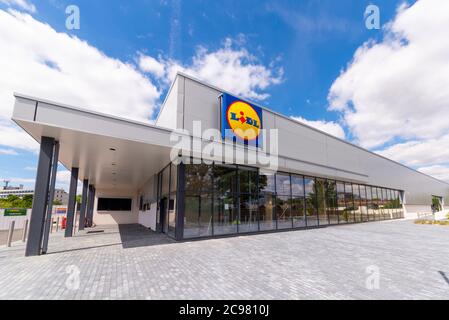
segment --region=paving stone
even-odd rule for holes
[[[98,233],[81,232],[70,238],[64,238],[62,232],[51,234],[48,255],[24,258],[24,243],[15,242],[11,248],[0,247],[0,299],[280,299],[449,299],[449,232],[449,228],[441,226],[416,225],[409,221],[401,220],[327,227],[318,229],[186,242],[178,242],[137,225],[115,227],[109,226],[100,226],[95,229]],[[366,284],[374,269],[379,270],[379,287],[370,289]]]

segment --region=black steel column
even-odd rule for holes
[[[49,184],[52,158],[53,157],[54,139],[47,137],[42,137],[41,140],[39,160],[35,184],[35,191],[33,201],[32,212],[30,220],[30,225],[28,239],[26,247],[25,256],[35,256],[40,255],[44,226],[47,205]]]
[[[52,227],[52,214],[53,204],[55,189],[56,178],[58,165],[59,149],[59,142],[55,142],[54,146],[54,150],[51,175],[51,179],[49,193],[47,209],[47,213],[44,232],[42,248],[42,252],[43,254],[47,253],[50,230]]]
[[[78,178],[79,168],[72,168],[71,173],[71,177],[69,195],[68,205],[67,216],[65,233],[65,237],[72,237],[73,233],[73,229],[75,212],[76,201],[77,183]]]
[[[81,204],[79,222],[79,230],[84,230],[86,224],[87,212],[88,192],[88,181],[89,180],[85,179],[83,181],[83,187]]]
[[[92,216],[94,203],[94,199],[93,194],[94,194],[93,187],[94,186],[90,185],[88,187],[88,195],[86,217],[87,215],[87,227],[91,227],[92,225]]]
[[[90,225],[92,228],[93,222],[94,210],[95,206],[95,202],[96,190],[95,186],[93,186],[92,203],[90,215],[91,219],[91,225]]]
[[[182,161],[178,166],[178,171],[177,192],[176,190],[177,196],[176,220],[175,233],[175,237],[178,241],[183,239],[184,224],[185,210],[185,165]]]

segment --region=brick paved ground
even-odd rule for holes
[[[0,230],[0,246],[6,245],[9,231],[5,230]],[[12,241],[17,241],[21,239],[22,239],[22,234],[23,230],[21,229],[15,229],[15,232],[14,230]]]
[[[415,225],[409,221],[386,221],[380,222],[331,227],[320,229],[178,243],[138,226],[115,228],[96,228],[105,232],[90,234],[82,233],[71,239],[64,239],[61,233],[52,235],[49,255],[29,258],[23,257],[24,245],[17,241],[12,248],[0,247],[0,299],[228,299],[436,299],[449,299],[449,228],[441,226]],[[379,289],[367,290],[366,279],[378,267],[380,274]],[[79,269],[79,289],[75,279]]]

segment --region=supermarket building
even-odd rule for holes
[[[71,171],[66,236],[71,237],[74,231],[75,217],[75,199],[78,182],[82,184],[82,203],[78,220],[79,231],[92,225],[117,224],[139,224],[178,240],[329,226],[337,224],[356,223],[413,217],[422,212],[429,212],[432,202],[437,200],[441,209],[449,209],[445,204],[449,201],[449,184],[419,172],[393,161],[231,94],[179,72],[169,91],[154,125],[133,121],[28,96],[17,94],[12,119],[40,144],[40,150],[33,206],[26,255],[31,256],[46,252],[50,214],[48,210],[58,161]]]

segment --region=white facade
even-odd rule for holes
[[[157,173],[170,162],[170,152],[175,143],[169,136],[175,128],[189,130],[188,138],[192,141],[199,138],[192,137],[193,121],[201,121],[202,130],[210,128],[221,129],[221,113],[219,97],[224,91],[179,73],[172,85],[154,126],[105,115],[41,99],[17,95],[13,119],[18,124],[39,142],[41,136],[50,136],[61,142],[60,161],[68,168],[79,167],[79,180],[88,179],[97,189],[96,197],[127,197],[132,199],[132,212],[95,212],[94,219],[95,224],[109,224],[140,223],[150,228],[155,228],[157,193]],[[267,109],[263,108],[263,129],[278,129],[279,171],[302,174],[394,189],[402,191],[405,210],[409,215],[430,211],[432,195],[442,197],[445,209],[449,211],[449,184],[409,168],[405,166]],[[146,210],[139,210],[141,197]],[[203,154],[193,152],[194,156],[201,158]],[[211,143],[201,139],[201,144]],[[247,153],[256,153],[251,148]],[[268,139],[267,144],[275,143]],[[110,151],[111,146],[117,151]]]
[[[403,199],[407,211],[412,212],[430,210],[432,195],[442,197],[447,210],[449,207],[449,184],[417,171],[362,148],[296,121],[292,119],[262,107],[263,111],[263,129],[278,129],[279,137],[279,170],[288,172],[304,174],[396,189],[404,192]],[[186,129],[193,132],[193,121],[200,120],[203,128],[215,128],[220,130],[220,123],[221,113],[219,97],[223,90],[203,83],[185,75],[179,74],[166,100],[168,103],[162,109],[156,125]]]

